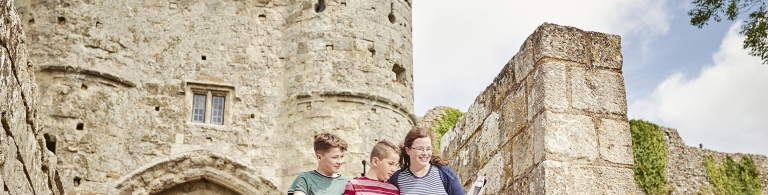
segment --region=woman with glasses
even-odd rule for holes
[[[402,195],[420,195],[424,194],[439,195],[465,195],[457,177],[453,170],[448,167],[448,161],[442,159],[438,156],[433,156],[432,140],[434,139],[434,134],[429,130],[418,127],[413,127],[407,134],[403,143],[400,147],[401,152],[400,157],[400,169],[391,176],[388,181],[397,187]]]

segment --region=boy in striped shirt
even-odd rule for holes
[[[399,191],[395,186],[387,182],[389,178],[398,168],[398,162],[400,157],[398,152],[399,148],[390,142],[386,141],[380,141],[372,148],[370,159],[371,166],[365,176],[353,179],[348,182],[343,195],[398,195]]]

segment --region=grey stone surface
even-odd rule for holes
[[[601,67],[614,69],[621,70],[623,63],[623,57],[621,51],[621,40],[620,36],[596,32],[586,32],[589,36],[590,44],[591,48],[590,49],[592,64],[597,67]]]
[[[620,72],[606,70],[592,69],[572,68],[570,72],[572,76],[570,82],[572,92],[571,96],[573,100],[573,107],[577,109],[595,113],[607,114],[626,115],[627,111],[626,102],[626,95],[623,77]]]
[[[2,0],[0,4],[0,129],[0,184],[2,188],[1,193],[13,195],[42,194],[64,194],[62,189],[56,168],[56,156],[48,148],[55,147],[55,142],[51,143],[55,138],[41,132],[43,120],[37,117],[38,106],[37,87],[34,82],[35,76],[32,70],[34,65],[27,57],[26,39],[13,0]]]
[[[667,162],[668,160],[666,175],[669,186],[673,188],[672,195],[695,194],[701,192],[701,188],[710,185],[709,180],[706,174],[706,169],[703,163],[706,155],[712,156],[717,163],[722,163],[726,156],[730,156],[734,161],[739,162],[743,156],[751,158],[760,174],[759,177],[762,182],[762,192],[764,195],[768,194],[768,157],[763,155],[719,152],[711,150],[706,148],[706,143],[704,143],[702,148],[688,146],[682,139],[676,129],[662,127],[661,131],[663,131],[667,141],[665,145],[667,153]]]
[[[325,131],[337,134],[350,144],[341,173],[354,178],[363,172],[362,160],[367,159],[371,148],[379,139],[400,143],[406,132],[418,122],[413,112],[413,84],[411,6],[408,1],[326,1],[328,7],[322,12],[315,12],[316,1],[265,0],[249,1],[189,1],[167,0],[125,1],[119,0],[77,1],[19,0],[15,4],[25,30],[30,58],[36,65],[30,69],[35,72],[40,92],[39,101],[43,132],[57,137],[58,163],[64,189],[72,195],[114,191],[116,182],[148,165],[162,162],[169,157],[208,151],[244,164],[235,170],[253,169],[252,180],[262,180],[284,193],[299,172],[315,169],[317,164],[312,145],[314,134]],[[148,189],[165,189],[183,183],[173,182],[178,173],[158,173]],[[206,94],[206,109],[203,123],[193,121],[193,94]],[[212,95],[225,98],[223,124],[211,124]],[[230,187],[234,183],[220,182],[221,186]],[[260,183],[249,183],[254,186],[265,186]]]
[[[634,174],[631,168],[604,167],[600,166],[581,165],[577,165],[566,162],[553,161],[547,160],[538,165],[536,169],[544,172],[543,176],[544,192],[538,194],[619,194],[630,194],[634,191],[637,184],[634,181]]]
[[[558,161],[585,164],[589,164],[595,162],[599,155],[596,131],[595,126],[589,117],[580,115],[560,114],[550,112],[546,112],[539,115],[535,120],[534,131],[539,132],[543,132],[543,140],[546,153],[544,154],[545,158]],[[631,142],[632,140],[624,140]]]
[[[602,119],[598,125],[597,134],[599,142],[599,150],[601,159],[614,163],[630,165],[634,164],[634,159],[632,151],[632,139],[629,124],[625,122],[609,119]]]
[[[592,64],[593,53],[599,57],[611,54],[621,55],[620,46],[612,45],[619,36],[583,31],[575,28],[544,23],[525,42],[518,53],[506,65],[490,85],[476,99],[456,125],[443,137],[441,149],[444,157],[449,158],[466,190],[478,175],[488,176],[487,193],[492,194],[630,194],[637,191],[631,167],[632,162],[631,141],[626,114],[626,104],[623,80],[621,76],[621,59],[607,57],[598,59],[601,67]]]

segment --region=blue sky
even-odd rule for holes
[[[644,119],[665,126],[677,128],[687,145],[703,144],[706,148],[727,152],[768,154],[768,114],[768,65],[762,65],[759,58],[749,56],[741,47],[742,37],[738,35],[740,23],[731,21],[713,22],[701,29],[690,25],[687,12],[692,6],[688,0],[588,0],[578,1],[558,0],[531,2],[488,0],[463,1],[455,0],[419,0],[413,2],[414,75],[415,83],[415,114],[422,115],[429,109],[441,105],[454,107],[464,111],[495,77],[504,65],[518,50],[523,41],[543,22],[572,26],[586,30],[604,32],[622,35],[624,71],[629,110],[628,116],[632,119]]]

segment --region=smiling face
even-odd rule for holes
[[[392,175],[398,168],[399,155],[394,152],[389,152],[386,158],[373,157],[372,162],[372,168],[376,175],[376,179],[380,181],[385,181],[389,179]]]
[[[337,147],[333,147],[324,152],[316,154],[318,159],[318,171],[327,176],[332,176],[340,171],[340,169],[343,164],[344,153],[341,149]]]
[[[408,154],[411,166],[423,167],[429,165],[431,158],[432,154],[432,150],[431,139],[428,137],[419,138],[415,139],[410,147],[406,147],[406,153]]]

